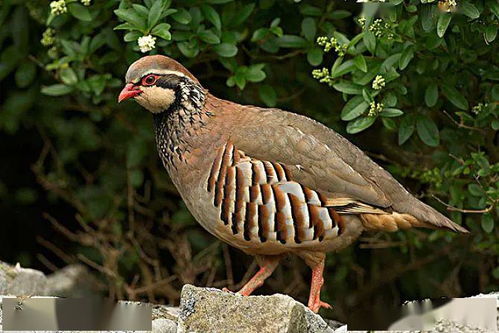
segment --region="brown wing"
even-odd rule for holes
[[[230,134],[230,140],[240,149],[254,158],[288,165],[294,180],[306,187],[322,192],[330,193],[340,197],[347,197],[359,202],[382,208],[390,208],[399,213],[411,215],[422,223],[462,232],[468,232],[438,212],[415,198],[406,190],[387,172],[374,162],[355,146],[338,134],[321,124],[306,117],[275,109],[262,109],[254,107],[245,107],[240,115],[241,119],[239,125]]]
[[[219,209],[220,219],[233,234],[242,234],[245,240],[262,243],[269,242],[277,242],[290,246],[305,243],[316,242],[337,237],[342,231],[342,220],[339,214],[332,208],[325,205],[328,199],[321,193],[304,186],[292,180],[287,166],[281,163],[259,160],[246,156],[244,152],[236,149],[231,143],[227,143],[224,147],[220,148],[212,165],[206,187],[207,191],[212,195],[213,205]]]

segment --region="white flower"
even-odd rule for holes
[[[373,81],[372,84],[372,88],[376,90],[380,90],[385,87],[385,80],[383,76],[381,75],[377,75]]]
[[[54,44],[55,40],[55,32],[53,29],[49,28],[47,28],[42,35],[41,44],[44,46],[49,46]]]
[[[83,5],[86,6],[90,6],[91,2],[91,0],[80,0]]]
[[[67,7],[65,1],[66,0],[58,0],[56,1],[52,1],[49,5],[51,10],[51,14],[55,15],[59,15],[67,12]]]
[[[383,109],[384,108],[384,104],[382,103],[377,103],[374,101],[370,103],[370,108],[368,114],[369,117],[374,117],[378,115]]]
[[[146,35],[138,38],[138,45],[142,53],[145,53],[154,49],[155,47],[156,39],[157,38],[150,35]]]

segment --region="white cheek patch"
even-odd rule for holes
[[[135,100],[142,106],[148,110],[153,113],[158,113],[164,111],[170,107],[173,103],[175,99],[175,92],[171,89],[167,89],[155,86],[149,87],[141,87],[142,93],[135,97]]]

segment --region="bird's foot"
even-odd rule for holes
[[[320,309],[320,308],[331,309],[332,309],[332,306],[329,304],[320,300],[318,300],[312,304],[309,304],[308,308],[314,312],[314,313],[318,313]]]

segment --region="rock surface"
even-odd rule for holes
[[[189,285],[185,285],[182,290],[181,297],[180,312],[178,322],[178,333],[189,332],[246,332],[250,333],[283,332],[295,333],[302,332],[325,333],[334,332],[319,315],[315,314],[300,303],[285,295],[259,296],[246,297],[232,293],[210,288],[200,288]]]
[[[46,291],[48,295],[63,297],[81,297],[88,296],[95,293],[97,290],[97,281],[91,274],[87,267],[80,264],[71,264],[61,269],[54,273],[47,276],[47,280]]]
[[[152,305],[152,333],[217,332],[259,333],[272,332],[284,332],[288,333],[299,332],[318,332],[331,333],[347,332],[346,325],[332,321],[327,322],[300,303],[287,296],[278,294],[270,296],[254,296],[246,297],[212,288],[200,288],[185,284],[181,296],[181,303],[179,308],[162,305]],[[92,290],[92,276],[85,267],[78,265],[72,265],[47,277],[41,272],[34,270],[6,264],[0,261],[0,333],[2,329],[2,295],[31,296],[58,296],[75,297],[85,295],[84,290]],[[454,332],[481,333],[483,330],[452,322],[443,321],[438,323],[436,330],[427,332]],[[492,297],[497,299],[499,309],[499,293],[492,293],[487,295],[479,295],[475,297]]]
[[[47,277],[42,272],[27,268],[22,268],[18,263],[15,267],[2,262],[0,262],[0,295],[47,295]]]

